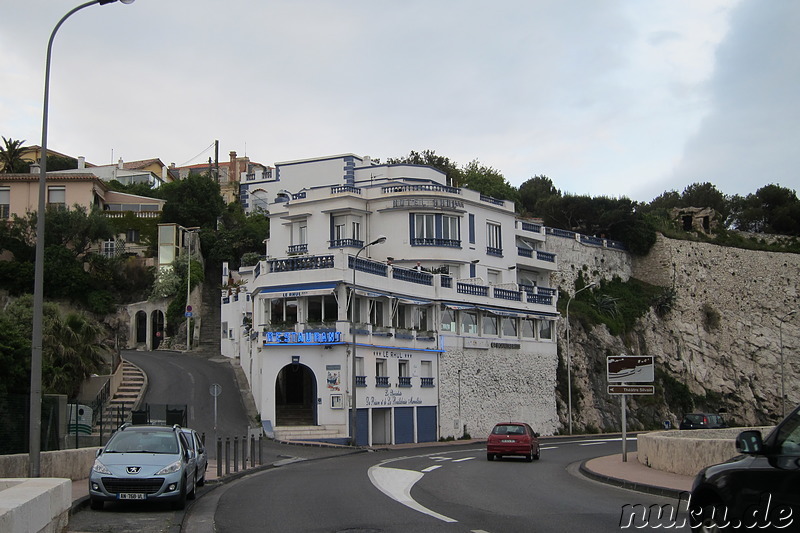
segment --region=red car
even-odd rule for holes
[[[527,461],[538,460],[540,457],[540,452],[538,436],[527,423],[512,422],[497,424],[490,433],[487,440],[487,460],[492,461],[495,457],[508,456],[524,456]]]

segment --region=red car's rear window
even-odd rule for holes
[[[524,426],[518,425],[506,424],[495,426],[493,430],[492,429],[492,434],[497,435],[524,435],[526,432]]]

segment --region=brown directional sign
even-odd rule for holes
[[[612,394],[644,395],[650,395],[654,394],[654,385],[607,385],[608,394]]]

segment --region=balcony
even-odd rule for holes
[[[461,248],[461,241],[457,239],[429,238],[414,238],[410,240],[412,246],[431,246],[440,247],[457,248]]]
[[[362,191],[361,188],[348,185],[340,185],[336,186],[331,186],[331,194],[342,194],[347,193],[361,195]]]
[[[432,377],[422,377],[420,378],[421,382],[420,386],[424,388],[430,388],[434,387],[434,378]]]
[[[390,386],[389,381],[389,377],[387,376],[376,376],[376,387],[383,387],[387,388]]]
[[[401,387],[407,388],[412,386],[412,382],[411,384],[412,378],[410,377],[400,376],[398,386]]]
[[[298,244],[296,245],[292,245],[288,247],[287,251],[287,255],[295,255],[304,254],[308,253],[308,244]]]
[[[281,259],[271,259],[266,261],[270,273],[296,271],[322,269],[333,268],[334,264],[334,255],[326,255],[324,256],[315,256],[293,257]]]
[[[357,239],[336,239],[330,241],[329,248],[347,248],[345,247],[354,248],[359,248],[363,247],[365,241]]]
[[[366,387],[367,385],[366,380],[366,376],[358,376],[357,374],[356,379],[356,386],[359,387]]]

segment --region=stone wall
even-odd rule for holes
[[[611,250],[586,250],[585,246],[562,239],[548,238],[548,249],[557,251],[562,269],[553,281],[569,288],[577,270],[593,273],[593,266],[603,278],[617,275],[624,280],[628,275],[651,284],[675,288],[676,297],[673,311],[660,318],[652,311],[640,320],[635,330],[622,338],[609,335],[604,326],[595,326],[586,332],[577,321],[572,323],[573,416],[579,426],[610,430],[619,427],[620,409],[619,400],[606,394],[605,362],[607,355],[655,355],[657,368],[690,390],[697,411],[727,409],[727,417],[734,423],[745,425],[773,424],[781,419],[781,343],[783,347],[787,412],[800,402],[800,312],[780,324],[787,311],[800,308],[800,255],[746,250],[696,242],[669,239],[659,236],[657,243],[645,258],[611,259],[618,252]],[[656,381],[656,397],[629,397],[629,427],[656,428],[666,419],[676,424],[682,415],[674,400],[670,406],[664,400],[664,383]],[[566,399],[559,398],[559,413],[564,424]],[[559,332],[560,354],[565,352],[563,329]]]
[[[466,432],[474,438],[485,438],[496,423],[506,421],[526,421],[540,434],[551,435],[558,430],[558,420],[554,395],[556,370],[555,344],[537,343],[542,351],[533,353],[510,349],[498,348],[488,350],[468,349],[450,349],[439,356],[439,393],[440,433],[443,438],[450,436],[459,437],[463,435],[463,425],[467,423]]]

